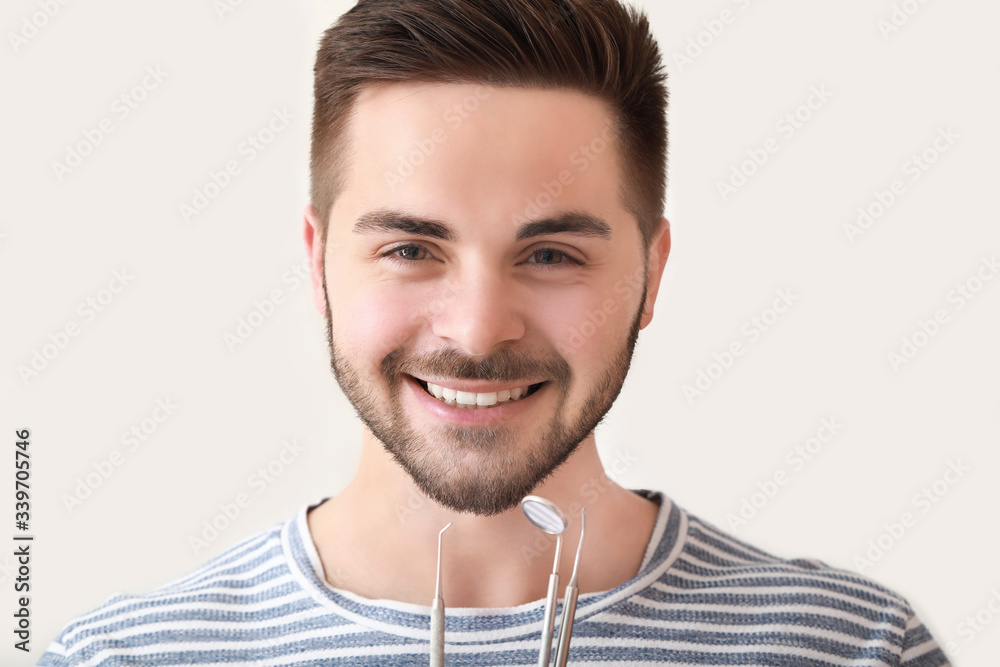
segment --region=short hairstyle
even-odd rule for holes
[[[667,159],[667,86],[659,49],[643,12],[616,0],[361,0],[323,34],[314,69],[314,106],[311,161],[311,199],[319,217],[321,242],[325,240],[330,210],[343,189],[347,159],[345,134],[358,95],[367,84],[399,82],[466,83],[494,86],[575,90],[598,98],[609,109],[619,149],[620,201],[639,224],[644,250],[648,250],[665,206]]]

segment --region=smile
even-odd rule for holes
[[[501,405],[506,405],[526,398],[538,390],[545,382],[488,392],[476,392],[460,390],[437,384],[418,378],[414,378],[427,393],[447,405],[465,409],[485,409]]]

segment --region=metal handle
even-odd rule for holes
[[[556,667],[565,667],[567,662],[570,640],[572,633],[579,589],[571,582],[566,589],[557,646],[556,663]]]
[[[550,575],[545,614],[543,622],[541,647],[539,652],[538,667],[548,667],[550,660],[553,633],[559,583],[559,575],[555,573]]]
[[[430,667],[444,667],[444,661],[445,611],[443,601],[441,598],[435,598],[432,603],[431,614],[431,640]]]

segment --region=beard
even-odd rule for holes
[[[364,376],[336,346],[324,271],[323,284],[327,310],[327,334],[333,374],[360,419],[426,496],[452,511],[490,517],[511,510],[563,464],[574,453],[582,441],[600,424],[620,393],[632,359],[640,328],[646,287],[624,341],[609,359],[576,416],[567,414],[566,399],[575,377],[568,363],[558,354],[550,358],[536,358],[506,347],[476,362],[452,348],[413,356],[399,347],[385,357],[378,369],[390,392],[384,398],[373,390],[380,384]],[[449,377],[458,379],[514,382],[526,378],[547,378],[543,389],[558,392],[558,407],[548,423],[529,432],[505,425],[473,426],[441,424],[428,433],[416,429],[407,419],[399,398],[404,375]]]

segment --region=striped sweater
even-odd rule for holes
[[[859,575],[829,567],[814,560],[782,560],[741,542],[685,512],[661,493],[639,491],[661,505],[655,528],[637,576],[615,589],[580,596],[568,662],[574,665],[901,665],[909,667],[948,665],[946,657],[903,598]],[[97,609],[69,623],[41,659],[40,666],[242,664],[277,665],[427,665],[429,660],[429,607],[382,600],[374,601],[329,586],[308,531],[305,507],[294,518],[233,547],[190,575],[142,596],[114,596]],[[449,609],[446,621],[446,665],[535,665],[545,602],[541,600],[513,608]]]

